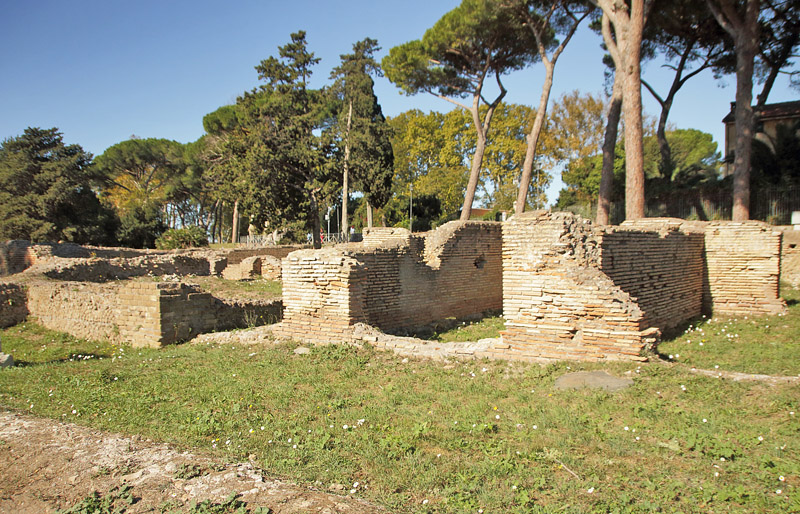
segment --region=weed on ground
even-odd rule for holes
[[[187,344],[157,349],[139,349],[68,340],[61,350],[38,351],[44,341],[64,337],[27,323],[2,331],[3,349],[27,364],[0,372],[0,405],[48,417],[164,441],[234,461],[254,459],[266,473],[372,500],[393,512],[513,512],[624,513],[669,512],[701,513],[800,512],[800,385],[735,382],[692,374],[687,366],[622,363],[596,364],[562,362],[545,366],[489,361],[453,363],[407,360],[366,348],[334,345],[315,347],[306,355],[294,354],[295,345],[234,346]],[[599,369],[634,379],[634,386],[614,394],[594,390],[563,391],[553,388],[555,379],[566,372]],[[774,339],[776,326],[759,320],[748,337],[749,344]],[[739,364],[723,345],[708,345],[716,361],[735,370]],[[683,350],[694,332],[667,343],[680,346],[680,363],[695,356]],[[775,361],[795,359],[788,345],[775,348]],[[781,322],[796,326],[799,307],[793,303]],[[99,357],[85,360],[68,357],[92,349]]]

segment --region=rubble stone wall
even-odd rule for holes
[[[67,332],[75,336],[92,340],[106,340],[130,343],[134,346],[159,346],[189,339],[197,334],[277,321],[281,314],[281,302],[257,304],[222,301],[193,285],[173,282],[122,282],[102,283],[42,281],[28,284],[27,307],[31,316],[36,317],[41,324],[52,329]]]
[[[774,314],[784,312],[785,306],[779,297],[779,285],[781,269],[782,232],[762,222],[749,221],[740,223],[730,222],[710,222],[705,231],[705,245],[707,268],[706,300],[715,314]]]
[[[238,264],[243,260],[250,257],[257,257],[270,256],[279,259],[283,259],[290,253],[299,249],[307,248],[306,246],[300,245],[282,245],[280,246],[272,246],[250,249],[232,249],[227,255],[228,265],[234,265]]]
[[[462,317],[500,308],[502,304],[501,224],[493,222],[451,222],[434,231],[419,236],[402,229],[368,231],[363,243],[355,243],[319,250],[305,250],[291,253],[282,263],[283,281],[284,321],[275,331],[282,337],[293,337],[320,342],[337,342],[348,339],[350,327],[357,323],[367,323],[387,331],[416,328],[449,317]]]
[[[594,229],[591,223],[571,214],[535,211],[515,216],[503,224],[503,308],[506,326],[502,334],[502,342],[494,345],[488,352],[495,358],[522,360],[565,359],[588,360],[611,359],[642,359],[641,352],[646,345],[653,342],[654,334],[645,324],[645,314],[633,298],[600,269],[603,235],[602,231]]]
[[[17,284],[0,282],[0,328],[11,326],[21,322],[25,320],[28,314],[26,293],[24,288]]]

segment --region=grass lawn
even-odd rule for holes
[[[193,283],[198,285],[204,290],[220,298],[237,299],[272,300],[281,297],[282,291],[282,283],[278,281],[263,279],[245,280],[227,280],[222,278],[211,276],[194,276],[183,280],[189,283]]]
[[[356,490],[352,493],[388,507],[391,512],[488,512],[630,513],[663,512],[705,513],[800,512],[800,386],[737,382],[691,374],[687,365],[609,363],[601,364],[558,363],[546,366],[487,361],[450,364],[402,359],[366,348],[335,346],[314,347],[308,355],[294,355],[294,345],[236,346],[186,344],[153,350],[82,341],[26,323],[0,331],[3,347],[20,365],[0,373],[0,405],[52,418],[165,441],[232,460],[246,460],[252,453],[266,473],[325,488],[337,483]],[[795,339],[778,331],[797,331],[800,307],[792,302],[788,315],[767,324],[767,319],[705,322],[662,346],[661,351],[680,353],[677,362],[700,365],[704,355],[724,369],[787,374],[797,366]],[[599,369],[634,379],[634,386],[617,393],[555,390],[552,384],[560,374],[581,369]],[[735,327],[746,352],[728,343],[720,328]],[[695,344],[700,325],[714,344]]]

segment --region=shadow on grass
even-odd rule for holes
[[[111,355],[96,354],[92,353],[88,353],[86,354],[72,354],[68,357],[56,358],[40,361],[31,361],[19,359],[12,354],[14,361],[14,367],[32,367],[51,364],[61,364],[70,362],[74,362],[105,359],[111,357]]]

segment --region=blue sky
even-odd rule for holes
[[[353,43],[366,37],[376,38],[382,47],[380,58],[393,46],[417,38],[443,14],[460,3],[455,0],[411,0],[387,2],[382,0],[196,1],[40,0],[9,0],[0,19],[0,140],[18,135],[28,126],[59,127],[68,143],[76,143],[96,155],[132,135],[172,139],[185,143],[202,136],[202,116],[222,105],[232,103],[240,93],[259,85],[254,66],[289,41],[289,33],[305,29],[310,49],[321,59],[311,83],[322,87],[342,53],[348,53]],[[708,71],[689,81],[676,99],[670,122],[680,128],[695,128],[711,133],[722,147],[723,129],[720,120],[724,117],[735,94],[734,76],[717,82]],[[557,65],[552,99],[573,89],[599,94],[603,88],[600,38],[584,27],[570,44]],[[377,79],[376,92],[385,114],[390,117],[412,108],[448,111],[453,105],[428,95],[404,96],[386,79]],[[506,77],[507,101],[537,106],[544,70],[535,66]],[[797,99],[800,95],[781,80],[770,95],[771,103]],[[654,82],[671,80],[654,61],[645,67],[645,77]],[[644,89],[645,110],[654,115],[660,111]],[[549,201],[554,201],[560,186],[558,180],[549,191]]]

